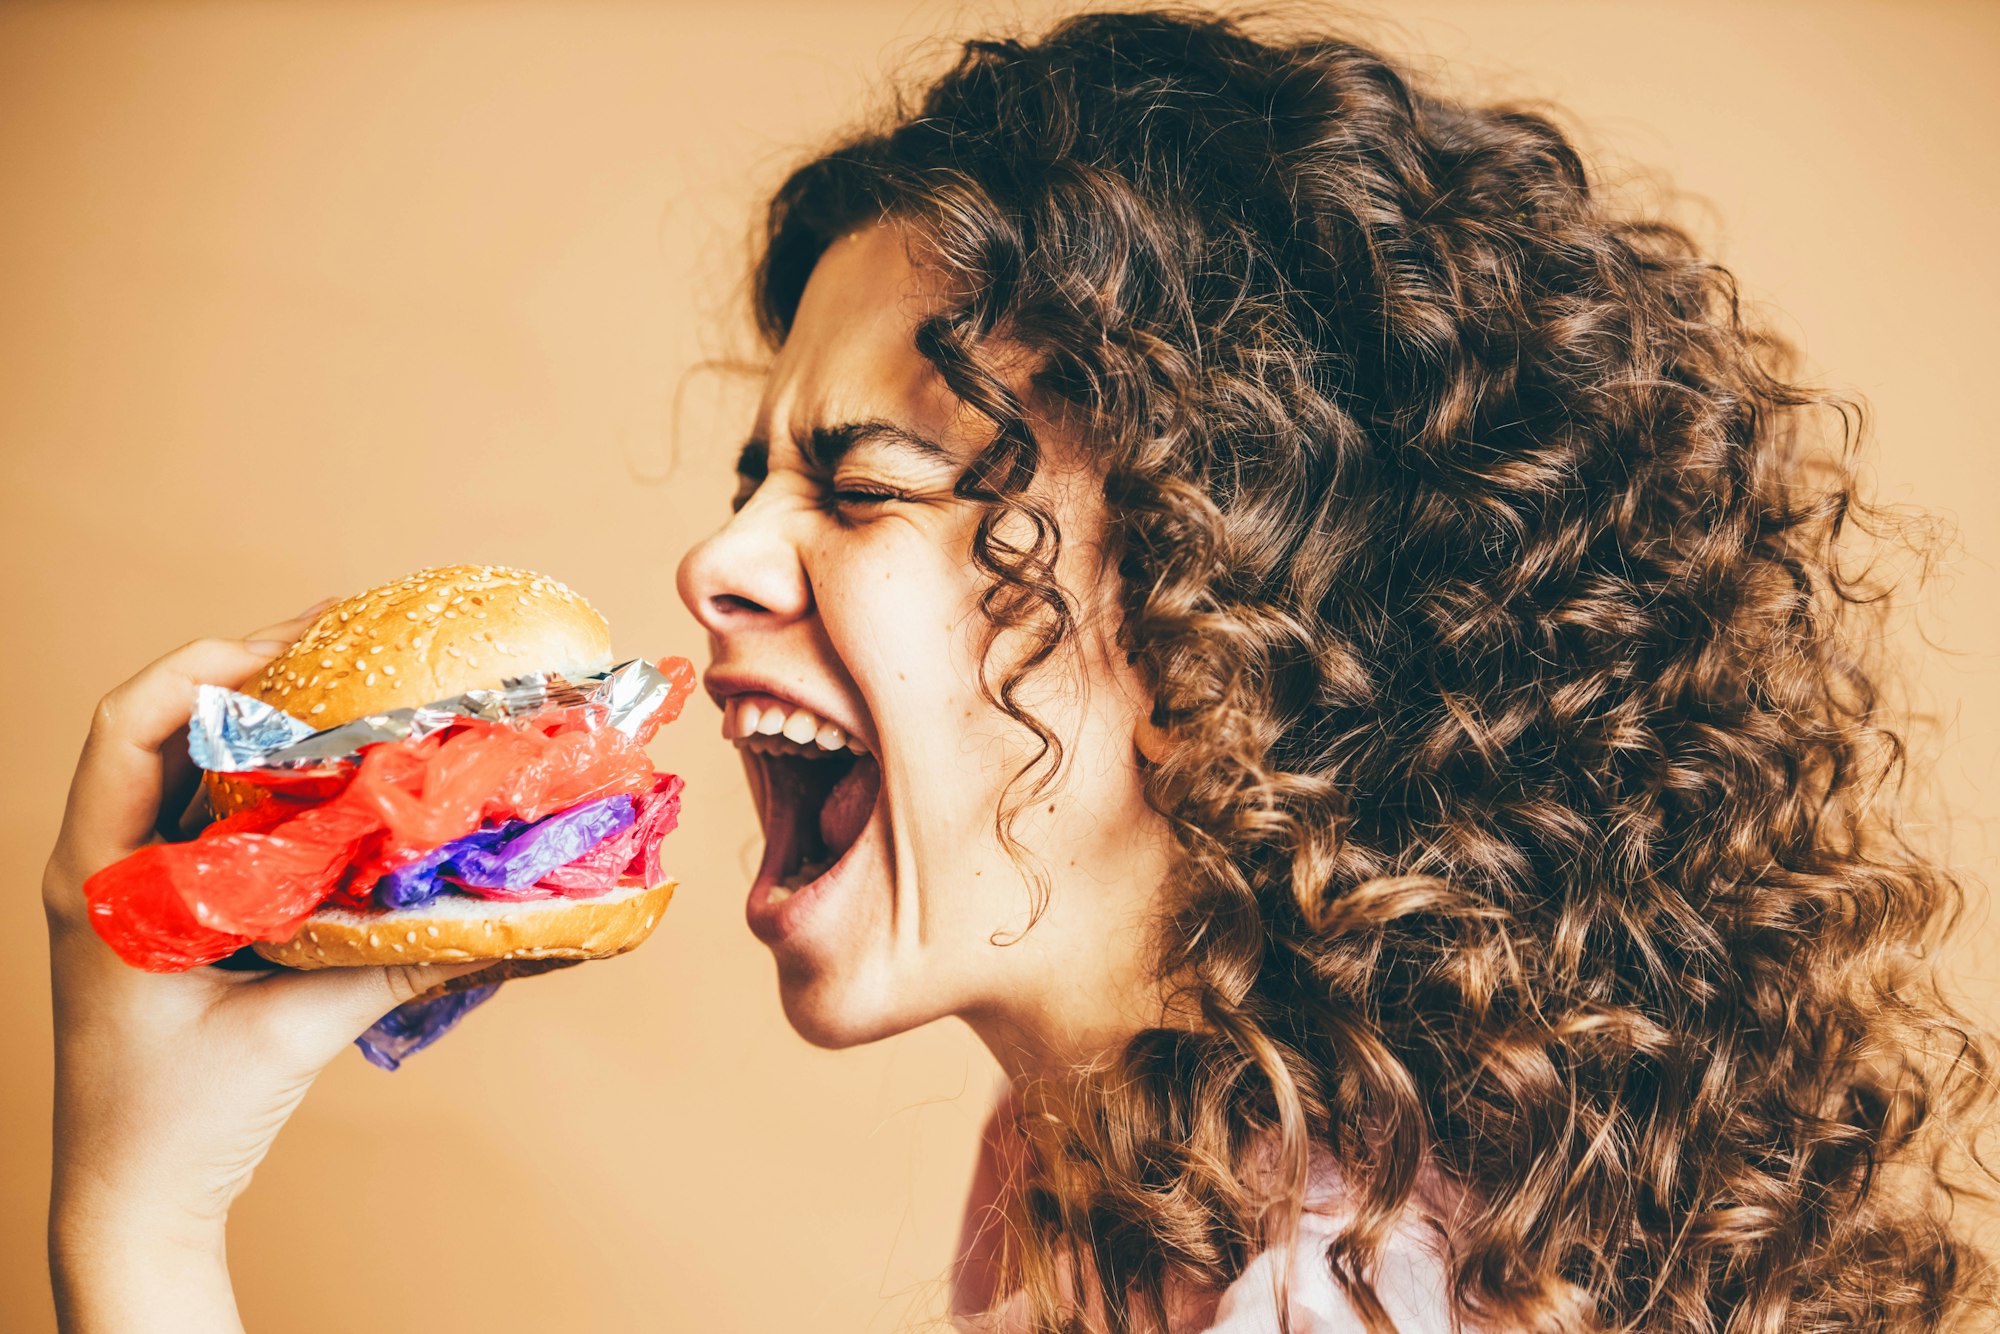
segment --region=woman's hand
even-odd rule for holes
[[[186,758],[183,736],[200,682],[237,688],[302,633],[315,610],[242,639],[199,639],[161,658],[109,693],[98,706],[72,782],[61,831],[43,878],[53,981],[56,1069],[50,1256],[59,1318],[66,1330],[240,1329],[222,1257],[225,1214],[320,1070],[360,1033],[393,1007],[482,964],[262,972],[201,968],[178,974],[153,974],[125,965],[90,927],[82,885],[89,875],[162,835],[173,837],[200,776]]]

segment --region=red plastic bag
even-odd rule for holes
[[[659,659],[654,665],[668,679],[668,691],[659,707],[641,726],[635,739],[641,745],[650,742],[660,727],[677,719],[697,683],[696,672],[690,660],[676,655]]]
[[[628,874],[644,877],[648,886],[660,884],[663,878],[658,852],[662,837],[677,827],[683,781],[677,774],[659,774],[651,790],[637,799],[638,818],[627,830],[598,844],[583,856],[550,871],[537,882],[537,887],[570,894],[607,892]]]
[[[294,808],[270,801],[211,826],[192,843],[150,845],[91,876],[84,885],[92,924],[124,961],[152,971],[175,972],[212,962],[259,938],[283,938],[320,903],[362,842],[379,828],[362,811],[336,802]]]

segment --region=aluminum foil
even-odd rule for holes
[[[236,757],[253,757],[278,751],[315,733],[309,725],[264,702],[230,690],[204,683],[199,685],[195,709],[189,725],[188,741],[191,758],[200,768],[223,771],[256,766],[254,762],[237,765]]]
[[[375,742],[426,736],[468,716],[496,721],[529,715],[549,707],[599,705],[605,709],[605,724],[634,736],[664,701],[671,683],[650,661],[635,658],[603,672],[571,679],[555,673],[528,674],[504,679],[499,688],[475,690],[445,700],[373,714],[335,727],[317,731],[273,706],[240,693],[208,684],[200,685],[188,736],[190,757],[201,769],[227,773],[320,768],[356,759],[362,747]]]

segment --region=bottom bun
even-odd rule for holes
[[[650,935],[678,885],[673,880],[650,887],[630,879],[615,890],[590,898],[559,897],[526,901],[501,901],[448,892],[416,908],[363,913],[326,906],[316,912],[286,941],[253,943],[255,951],[267,960],[297,969],[492,960],[551,961],[547,966],[612,956],[635,947]],[[495,968],[473,976],[495,981]]]

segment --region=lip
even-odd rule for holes
[[[859,873],[857,866],[861,850],[879,841],[886,846],[886,781],[878,781],[875,800],[865,825],[854,841],[828,869],[785,899],[775,902],[770,898],[790,851],[790,841],[796,831],[785,830],[774,837],[767,826],[764,854],[745,903],[745,919],[753,934],[766,945],[774,948],[794,935],[828,897],[838,891]],[[768,827],[770,820],[769,778],[761,758],[750,758],[747,763],[757,789],[757,808]]]
[[[870,751],[879,753],[878,739],[871,730],[857,722],[856,711],[845,702],[833,703],[803,695],[795,688],[781,685],[773,678],[750,672],[711,668],[703,677],[704,688],[714,703],[726,710],[726,702],[735,696],[754,693],[772,696],[788,704],[806,709],[841,728],[850,737],[857,737]]]

